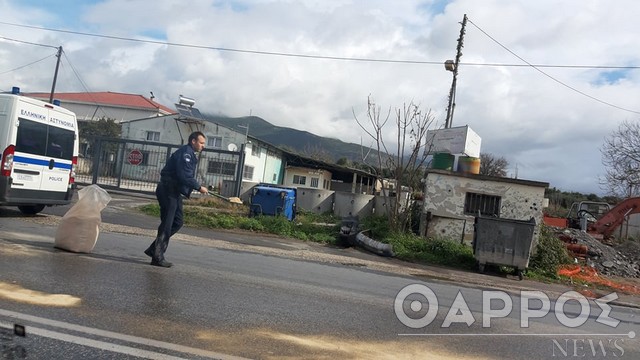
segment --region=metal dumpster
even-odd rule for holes
[[[275,216],[282,215],[292,221],[296,215],[296,188],[291,188],[268,184],[258,184],[252,188],[250,199],[250,216],[265,215]]]
[[[513,267],[521,281],[523,277],[522,273],[528,266],[533,240],[533,236],[536,223],[534,217],[528,221],[480,216],[475,218],[474,229],[473,251],[480,271],[484,272],[486,264],[509,266]]]

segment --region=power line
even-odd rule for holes
[[[41,27],[3,22],[0,21],[1,24],[26,28],[79,35],[110,39],[133,42],[156,44],[161,45],[231,52],[265,55],[317,59],[348,61],[370,62],[387,63],[443,65],[443,62],[435,61],[399,60],[367,58],[352,58],[333,56],[314,55],[252,50],[217,47],[152,40],[148,40],[90,33]],[[576,68],[599,69],[640,69],[640,66],[615,66],[593,65],[538,65],[530,63],[502,44],[470,20],[468,21],[486,36],[508,52],[526,64],[506,64],[484,63],[461,63],[458,65],[477,66],[510,67],[531,67],[545,76],[563,86],[573,91],[593,100],[614,108],[640,115],[640,111],[631,110],[605,101],[592,96],[561,81],[541,70],[541,68]],[[53,46],[33,43],[2,37],[0,37],[9,40],[40,46],[57,48]]]
[[[0,36],[0,39],[27,44],[38,46],[53,48],[57,50],[58,48],[54,46],[43,44],[41,44],[30,42],[20,40],[9,38],[2,36]]]
[[[619,66],[597,65],[563,65],[541,64],[515,64],[493,63],[469,63],[461,62],[460,65],[471,66],[478,66],[501,67],[526,67],[549,68],[565,68],[588,69],[618,69],[627,70],[640,69],[640,66]]]
[[[608,106],[621,110],[637,114],[640,114],[640,111],[631,110],[602,100],[590,95],[567,84],[557,79],[543,71],[538,67],[530,63],[526,60],[502,44],[478,26],[472,21],[468,19],[469,23],[470,23],[486,36],[508,52],[526,64],[550,79],[565,87],[586,97],[601,103]]]
[[[37,63],[45,60],[53,56],[55,56],[55,54],[53,54],[46,56],[47,57],[41,59],[18,67],[13,69],[2,72],[0,72],[0,75],[4,75],[4,74],[8,73],[33,65]]]
[[[97,102],[93,96],[93,94],[88,88],[88,87],[84,81],[83,81],[78,72],[73,65],[70,60],[66,53],[66,52],[63,51],[64,58],[68,61],[67,62],[72,70],[72,71],[82,86],[84,90],[91,98],[91,99],[96,106],[96,113],[99,109],[101,111],[104,117],[107,117],[108,115],[103,107]],[[95,117],[95,112],[94,115]]]
[[[444,61],[403,60],[368,58],[359,58],[332,56],[302,54],[270,51],[264,51],[230,48],[209,46],[152,40],[123,37],[67,30],[56,29],[4,22],[0,22],[0,24],[19,27],[78,35],[133,42],[146,43],[159,45],[201,49],[241,53],[277,56],[316,59],[347,61],[410,64],[443,65]],[[617,66],[595,65],[564,65],[542,64],[513,64],[491,63],[470,63],[460,62],[460,65],[469,66],[510,67],[525,67],[532,66],[540,68],[573,68],[596,69],[640,69],[640,66]]]

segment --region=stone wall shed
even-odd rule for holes
[[[424,200],[420,223],[420,231],[423,236],[430,237],[445,237],[453,240],[471,244],[474,233],[474,220],[478,213],[484,216],[491,216],[519,220],[529,220],[532,216],[536,222],[536,229],[534,235],[534,243],[536,243],[543,216],[543,209],[548,201],[544,197],[545,190],[550,184],[543,182],[479,175],[435,169],[428,169],[424,181]]]

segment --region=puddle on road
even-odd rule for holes
[[[65,294],[50,294],[34,290],[26,289],[18,285],[0,282],[0,297],[8,300],[42,306],[67,307],[78,306],[82,300],[80,298]]]
[[[294,335],[283,333],[257,329],[244,331],[240,334],[223,334],[212,331],[202,331],[197,333],[197,339],[213,343],[218,352],[222,348],[231,354],[241,349],[251,349],[245,356],[258,356],[264,359],[302,359],[306,358],[321,359],[367,359],[373,360],[396,359],[432,359],[441,360],[464,359],[484,360],[489,358],[478,356],[466,356],[452,352],[439,345],[423,340],[399,339],[395,341],[369,341],[358,339],[348,339],[330,336]]]
[[[24,256],[33,257],[38,255],[36,251],[35,252],[33,248],[18,244],[11,244],[3,242],[0,242],[2,245],[2,252],[3,256]]]

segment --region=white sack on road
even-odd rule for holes
[[[78,191],[79,200],[71,207],[63,217],[56,231],[54,247],[74,252],[85,253],[91,253],[96,244],[99,233],[99,226],[101,222],[101,212],[111,200],[111,196],[103,189],[96,185],[91,185]]]

